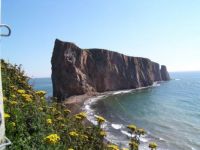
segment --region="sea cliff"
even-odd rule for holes
[[[53,53],[51,61],[52,65],[52,74],[53,92],[53,96],[58,98],[60,100],[64,100],[64,99],[73,95],[79,95],[87,93],[101,92],[128,89],[133,89],[152,85],[156,81],[165,81],[170,80],[169,74],[167,70],[166,66],[162,65],[160,70],[159,64],[150,60],[150,59],[138,57],[132,57],[121,54],[116,52],[110,51],[103,49],[82,49],[72,43],[68,42],[63,42],[57,39],[56,38]]]

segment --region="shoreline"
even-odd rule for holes
[[[99,93],[99,92],[90,93],[86,93],[81,95],[77,95],[71,96],[63,101],[62,103],[65,107],[71,111],[71,115],[74,115],[83,111],[82,109],[85,103],[90,101],[92,98],[102,99],[101,97],[99,98],[98,98],[99,96],[106,97],[114,95],[122,94],[126,94],[131,92],[144,89],[156,87],[161,85],[159,84],[163,82],[154,82],[151,86],[141,87],[134,89],[128,89],[113,91],[107,91]],[[86,119],[90,124],[93,124],[90,120]]]
[[[82,111],[81,108],[85,105],[83,104],[91,98],[96,97],[100,95],[100,93],[91,93],[93,94],[88,94],[78,95],[72,96],[68,98],[62,102],[65,106],[67,108],[70,110],[72,115],[76,114]]]
[[[63,103],[67,109],[71,110],[71,115],[74,115],[83,111],[88,113],[87,108],[88,110],[87,106],[94,102],[98,101],[107,97],[115,95],[126,94],[136,91],[145,89],[149,88],[153,88],[159,86],[160,86],[160,82],[155,82],[153,85],[145,87],[141,87],[136,89],[130,89],[114,91],[110,91],[99,93],[91,93],[87,94],[79,95],[72,96],[66,99]],[[83,122],[83,124],[88,125],[96,125],[96,121],[95,123],[94,118],[95,115],[92,111],[90,114],[90,111],[87,117]],[[114,138],[114,140],[109,137],[108,137],[104,139],[105,143],[108,143],[119,144],[114,142],[116,142]],[[142,150],[143,149],[147,147],[145,146],[144,148],[144,145],[141,145]],[[127,133],[122,133],[122,135],[130,136],[126,134]],[[146,143],[146,141],[142,141],[142,143]],[[109,121],[109,125],[111,124],[112,125],[111,121],[110,123]],[[125,132],[127,131],[125,130],[121,130]],[[108,124],[105,124],[106,127]],[[115,129],[113,126],[111,127]],[[124,129],[123,125],[122,126]],[[125,146],[126,144],[123,146]]]
[[[68,98],[61,103],[63,103],[65,107],[71,111],[70,115],[72,116],[79,113],[83,111],[82,109],[84,105],[85,102],[91,100],[89,99],[94,98],[100,95],[102,93],[92,93],[88,94],[78,95],[72,96]],[[88,125],[94,125],[90,120],[89,121],[87,117],[83,122],[83,124]]]
[[[72,96],[63,101],[63,103],[67,109],[69,109],[71,111],[71,115],[74,115],[83,111],[82,109],[84,105],[84,103],[88,101],[92,98],[96,98],[104,93],[91,93],[89,94],[78,95]],[[92,122],[86,117],[86,118],[83,122],[83,124],[87,125],[91,125],[95,126],[96,125]],[[107,144],[111,144],[112,142],[108,140],[105,137],[104,139],[104,143]]]

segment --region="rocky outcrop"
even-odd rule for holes
[[[102,49],[81,49],[72,43],[57,40],[56,39],[51,62],[52,64],[52,74],[53,92],[53,96],[61,100],[73,95],[78,95],[86,93],[97,92],[112,91],[116,90],[131,89],[152,85],[154,81],[169,80],[169,75],[166,68],[162,67],[160,72],[160,67],[158,63],[153,62],[149,59],[145,58],[125,56],[125,55],[115,52]]]
[[[160,69],[161,75],[161,77],[163,81],[167,81],[170,80],[170,77],[166,67],[167,66],[161,65],[161,71]]]

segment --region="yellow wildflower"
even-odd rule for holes
[[[122,148],[122,150],[130,150],[127,148]]]
[[[39,107],[38,110],[43,111],[43,108],[41,107]]]
[[[3,101],[6,101],[7,99],[7,97],[3,97]]]
[[[129,144],[130,148],[133,149],[138,149],[139,146],[138,143],[134,142],[136,141],[131,141]]]
[[[5,118],[10,118],[10,114],[6,113],[4,113],[4,118],[7,119]]]
[[[16,91],[20,94],[25,94],[26,93],[25,90],[20,89]]]
[[[133,132],[135,132],[136,128],[136,126],[134,125],[128,125],[127,128],[131,130]]]
[[[58,143],[59,139],[60,141],[60,136],[59,136],[56,134],[51,134],[44,138],[45,141],[50,144],[54,144]]]
[[[157,144],[155,142],[151,142],[149,145],[149,148],[154,149],[158,148],[157,147]]]
[[[47,124],[52,124],[52,120],[50,119],[48,119],[46,120]]]
[[[103,137],[107,135],[108,134],[104,131],[100,131],[100,136],[102,136]]]
[[[11,96],[12,98],[16,98],[16,95],[12,94]]]
[[[36,94],[40,96],[41,97],[42,97],[47,93],[44,91],[36,91]]]
[[[105,120],[103,117],[99,116],[95,116],[96,118],[96,122],[97,120],[98,124],[101,124],[106,121]]]
[[[82,120],[82,118],[80,116],[76,115],[75,114],[75,119],[78,120]]]
[[[66,114],[68,114],[72,112],[68,109],[65,109],[64,112]]]
[[[77,137],[78,135],[79,134],[75,131],[71,131],[70,133],[69,131],[69,135],[72,137]]]
[[[32,102],[32,95],[26,94],[22,94],[22,96],[26,102]]]
[[[86,135],[81,135],[81,139],[85,140],[86,142],[88,140],[88,136]]]
[[[73,148],[69,148],[68,150],[75,150]]]
[[[140,128],[135,130],[137,131],[136,132],[140,135],[144,135],[146,133],[144,129]]]
[[[14,101],[10,101],[10,104],[13,105],[19,104],[17,103],[19,102],[12,100]]]
[[[80,112],[78,115],[83,118],[86,118],[87,117],[86,112]]]
[[[75,115],[75,119],[77,120],[81,120],[80,121],[86,118],[86,113],[84,112],[80,112],[80,113]]]
[[[113,144],[108,144],[107,146],[109,150],[119,150],[118,146]]]

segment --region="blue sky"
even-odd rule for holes
[[[50,77],[51,73],[51,66],[50,62],[55,38],[67,41],[73,42],[82,48],[103,48],[113,50],[128,55],[146,57],[161,64],[167,65],[169,71],[185,71],[200,70],[200,1],[198,0],[109,0],[61,0],[57,1],[53,0],[2,0],[2,22],[9,24],[12,29],[12,33],[11,37],[1,39],[1,56],[12,63],[21,64],[30,77]]]

